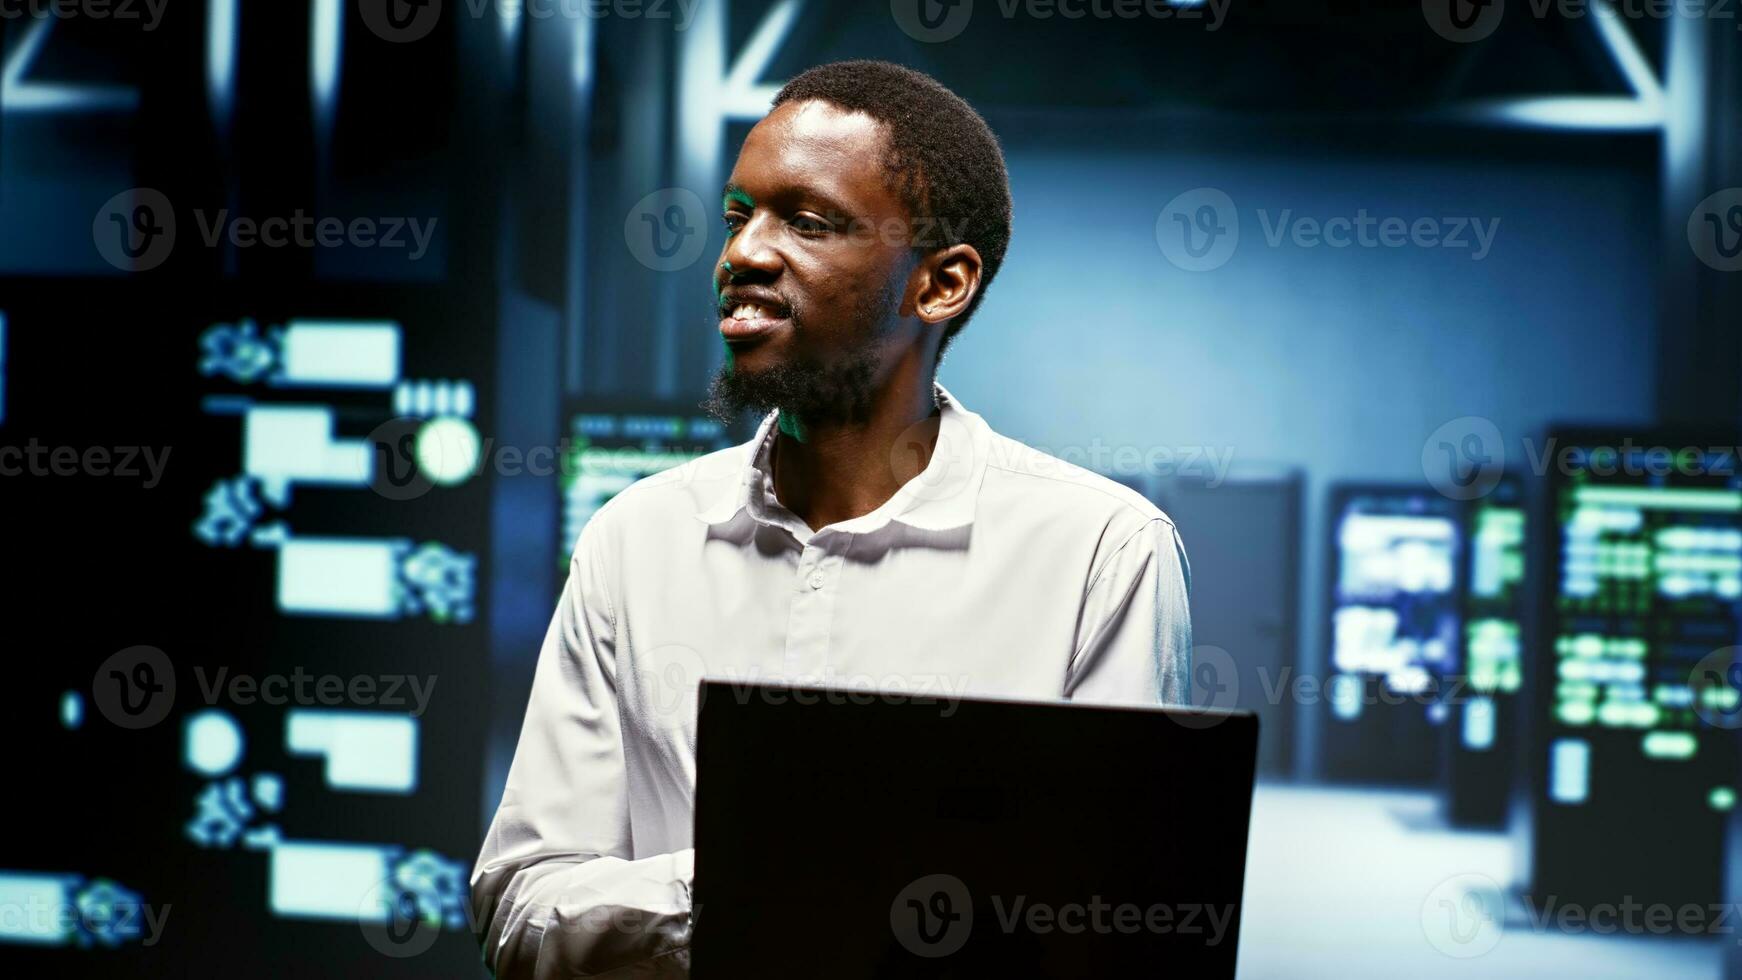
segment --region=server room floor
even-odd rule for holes
[[[1256,794],[1247,876],[1239,976],[1243,980],[1495,978],[1577,976],[1584,980],[1675,977],[1679,980],[1721,980],[1724,942],[1742,940],[1742,932],[1727,940],[1648,935],[1570,935],[1533,925],[1516,904],[1501,926],[1458,911],[1469,883],[1491,880],[1504,887],[1513,879],[1510,845],[1504,834],[1450,831],[1436,821],[1436,799],[1429,793],[1338,789],[1261,784]]]

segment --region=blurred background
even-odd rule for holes
[[[1255,709],[1265,725],[1239,954],[1243,977],[1742,977],[1734,730],[1742,724],[1742,461],[1742,20],[1721,2],[1134,0],[100,0],[0,4],[0,539],[8,556],[6,834],[0,840],[0,967],[10,976],[482,977],[464,885],[501,787],[568,550],[591,512],[632,480],[748,436],[696,408],[720,357],[707,283],[723,237],[714,201],[739,145],[784,79],[826,60],[879,57],[927,71],[979,108],[1004,143],[1016,206],[1008,263],[940,371],[941,382],[1003,433],[1138,487],[1176,518],[1192,561],[1196,703]]]

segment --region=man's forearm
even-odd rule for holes
[[[499,980],[550,980],[580,976],[687,977],[692,914],[690,892],[694,860],[693,849],[630,861],[615,857],[553,856],[530,862],[483,862],[473,882],[474,896],[485,914],[480,916],[484,961]]]

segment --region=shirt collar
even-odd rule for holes
[[[933,383],[940,409],[935,447],[925,469],[909,478],[889,500],[870,513],[830,526],[835,531],[857,534],[874,532],[892,521],[923,530],[940,531],[971,525],[989,456],[990,430],[982,418],[962,405],[942,385]],[[779,525],[794,523],[792,516],[773,495],[769,456],[778,428],[778,409],[765,417],[751,441],[737,448],[743,478],[726,488],[696,516],[709,525],[724,524],[745,512],[761,523]],[[891,460],[892,467],[900,468],[902,453],[912,451],[898,444]],[[913,427],[915,439],[929,435],[927,421]]]

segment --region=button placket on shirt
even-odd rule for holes
[[[819,542],[819,536],[814,536],[802,548],[798,569],[799,580],[811,591],[820,590],[827,584],[828,577],[824,566],[830,556],[826,543]]]
[[[800,677],[819,674],[826,668],[833,612],[833,593],[828,589],[837,559],[830,552],[826,536],[814,535],[803,545],[796,570],[796,578],[788,629],[784,666],[789,676]]]

